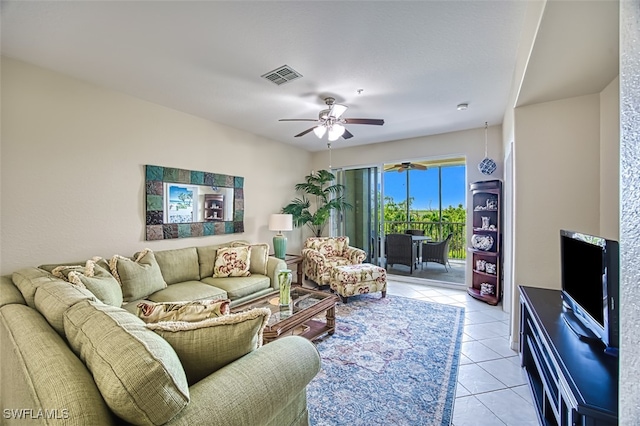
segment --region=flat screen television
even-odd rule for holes
[[[608,354],[617,356],[619,345],[619,319],[618,308],[619,286],[619,249],[618,242],[600,237],[561,229],[561,275],[562,297],[565,308],[564,317],[566,322],[582,340],[602,344]]]

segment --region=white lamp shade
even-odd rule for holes
[[[329,130],[328,135],[328,140],[330,141],[334,141],[344,134],[345,129],[343,125],[338,124],[334,124]]]
[[[293,228],[293,218],[291,214],[271,214],[269,220],[268,228],[272,231],[291,231]]]
[[[320,126],[316,126],[313,131],[318,138],[322,138],[324,135],[326,131],[326,127],[323,125],[318,125]]]

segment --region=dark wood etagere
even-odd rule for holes
[[[224,221],[224,196],[219,194],[207,194],[204,198],[204,217],[205,221]]]
[[[472,205],[473,211],[471,221],[473,235],[468,249],[472,259],[472,282],[467,291],[471,296],[492,305],[496,305],[500,302],[502,295],[502,258],[501,254],[502,232],[502,183],[499,179],[472,183],[470,187],[472,194]]]

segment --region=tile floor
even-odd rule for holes
[[[503,312],[501,306],[490,306],[467,295],[466,290],[411,282],[397,281],[391,276],[388,282],[388,294],[465,307],[465,324],[452,426],[538,426],[537,417],[532,403],[525,373],[521,368],[518,353],[509,348],[509,318],[507,313]]]

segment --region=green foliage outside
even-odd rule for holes
[[[442,210],[442,219],[440,219],[440,213],[439,209],[431,210],[421,210],[411,209],[414,198],[409,198],[409,218],[407,218],[407,201],[396,203],[392,197],[386,196],[384,204],[384,212],[385,234],[394,233],[403,233],[408,229],[421,229],[436,242],[444,238],[450,233],[454,234],[449,246],[449,256],[453,258],[464,259],[466,255],[465,227],[466,223],[466,210],[461,203],[457,207],[449,206]]]

